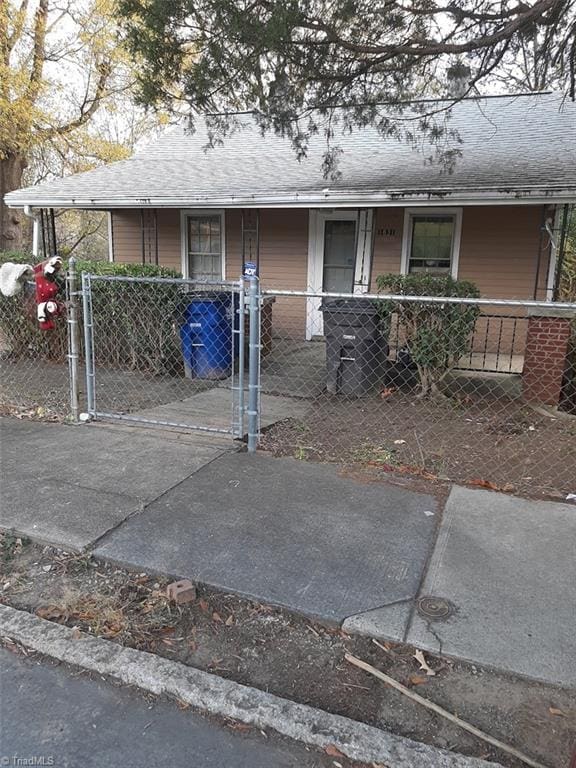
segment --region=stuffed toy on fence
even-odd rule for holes
[[[19,264],[10,262],[6,262],[0,268],[0,293],[6,297],[12,297],[22,292],[26,284],[34,279],[34,271],[32,266],[28,264]]]
[[[57,298],[63,287],[64,283],[59,277],[62,266],[62,260],[60,256],[55,256],[33,267],[36,289],[37,317],[41,330],[51,330],[55,328],[54,319],[65,312],[65,304]]]

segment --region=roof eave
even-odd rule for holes
[[[518,204],[576,203],[576,186],[568,187],[489,189],[472,189],[452,190],[448,189],[367,191],[349,190],[325,190],[310,192],[292,192],[275,195],[257,194],[242,194],[226,196],[190,195],[185,196],[140,198],[129,196],[101,198],[68,197],[33,195],[19,198],[18,193],[6,195],[5,201],[10,208],[21,208],[25,206],[40,208],[98,209],[102,210],[134,208],[183,208],[298,207],[403,206],[428,206],[446,203],[462,205]]]

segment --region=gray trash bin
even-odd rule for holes
[[[370,394],[381,381],[388,352],[388,345],[382,334],[378,308],[372,300],[359,297],[357,298],[327,300],[323,302],[320,308],[323,313],[324,323],[324,333],[326,340],[327,391],[332,394],[340,394],[359,397]]]

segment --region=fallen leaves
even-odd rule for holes
[[[565,717],[567,716],[565,712],[562,710],[558,708],[551,706],[550,705],[549,710],[550,715],[554,716]]]
[[[324,751],[327,755],[333,757],[337,757],[342,758],[346,756],[333,744],[330,744],[325,747]]]
[[[470,485],[491,490],[499,490],[499,486],[492,482],[488,480],[480,478],[476,478],[469,481],[469,485]]]
[[[491,481],[484,479],[480,478],[476,478],[469,481],[468,485],[472,486],[500,492],[511,493],[516,491],[516,486],[511,483],[507,483],[503,485],[499,485]]]
[[[411,674],[408,679],[410,685],[415,686],[425,684],[428,682],[428,677],[416,674]]]
[[[413,656],[419,664],[420,670],[425,671],[427,676],[435,676],[436,672],[429,666],[425,658],[424,653],[420,650],[416,650]]]
[[[69,616],[68,612],[59,606],[51,604],[50,605],[38,607],[35,612],[38,617],[51,621],[60,622],[65,622]]]
[[[388,654],[393,656],[397,655],[393,652],[394,644],[388,641],[382,643],[372,637],[372,643]]]

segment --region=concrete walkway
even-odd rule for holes
[[[2,502],[0,525],[64,548],[90,548],[98,556],[138,569],[186,577],[335,624],[352,631],[399,641],[556,684],[576,687],[576,613],[575,504],[526,501],[498,493],[454,487],[443,511],[432,496],[385,483],[365,483],[340,475],[336,466],[236,453],[232,442],[205,436],[154,433],[106,427],[72,427],[2,420]]]
[[[232,402],[229,389],[222,387],[216,387],[182,400],[178,400],[131,413],[132,417],[176,423],[198,427],[204,427],[230,430],[232,419]],[[306,404],[295,399],[277,395],[261,394],[261,401],[262,418],[260,422],[261,428],[266,428],[279,421],[289,418],[301,418],[306,410]],[[245,389],[245,402],[248,403],[248,389]],[[243,428],[247,429],[246,422]]]
[[[432,497],[391,486],[357,482],[338,476],[337,467],[236,452],[208,465],[108,535],[95,550],[96,555],[135,568],[141,567],[185,577],[338,624],[348,616],[384,605],[396,606],[395,623],[389,627],[395,637],[401,638],[432,546],[436,524],[436,502]]]
[[[84,550],[124,520],[187,478],[203,466],[235,448],[232,440],[201,434],[187,435],[109,426],[69,426],[4,418],[0,421],[1,451],[2,503],[0,509],[0,527],[12,529],[35,540],[73,550]]]

